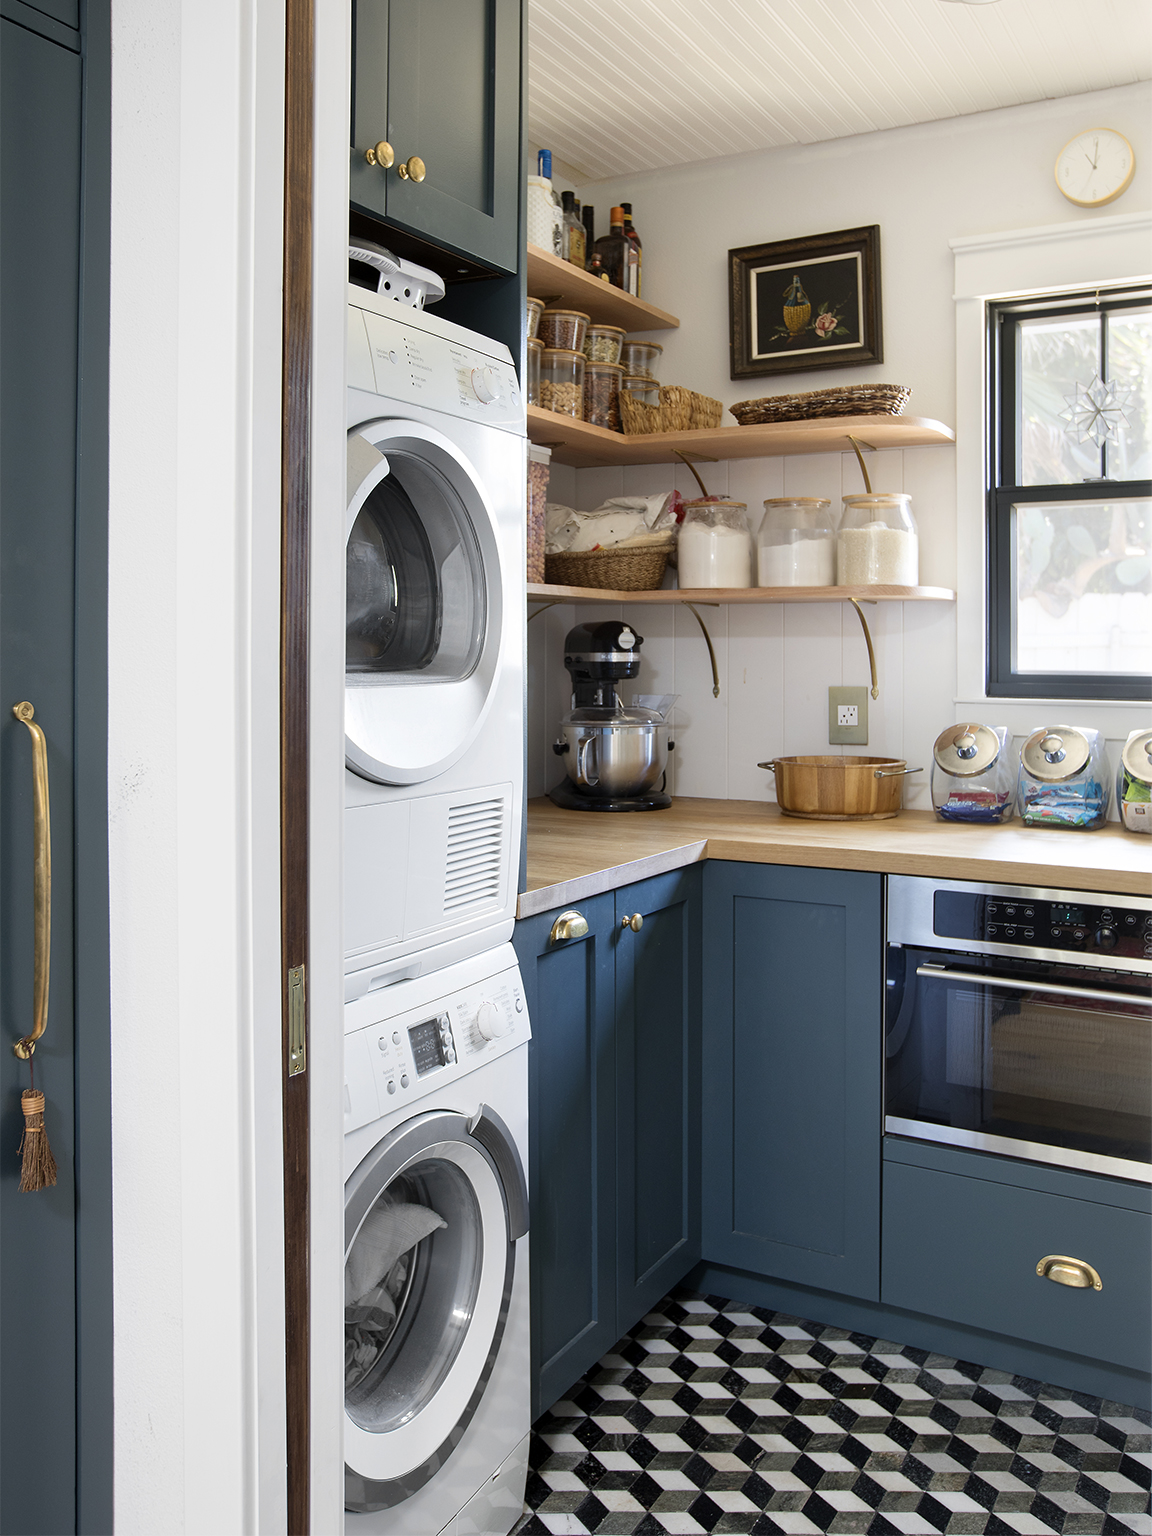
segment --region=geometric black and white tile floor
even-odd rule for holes
[[[525,1513],[516,1536],[667,1536],[841,1533],[850,1536],[1152,1536],[1149,1508],[1150,1436],[1148,1412],[920,1350],[756,1308],[678,1290],[645,1319],[534,1427]]]

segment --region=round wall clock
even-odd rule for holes
[[[1061,151],[1055,166],[1055,178],[1060,191],[1070,201],[1080,207],[1095,208],[1107,204],[1122,194],[1131,182],[1135,166],[1134,150],[1128,140],[1116,130],[1093,128],[1078,134]]]

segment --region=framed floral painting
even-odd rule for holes
[[[729,250],[731,378],[736,380],[765,375],[877,363],[883,361],[881,317],[879,225],[874,225]]]

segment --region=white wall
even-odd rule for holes
[[[597,204],[629,199],[644,243],[644,297],[680,316],[680,329],[650,333],[665,346],[661,376],[731,403],[758,395],[876,380],[912,386],[908,413],[956,422],[956,364],[951,237],[1101,217],[1067,203],[1055,186],[1053,167],[1058,150],[1078,130],[1098,123],[1122,130],[1135,146],[1137,171],[1130,189],[1104,215],[1152,206],[1152,87],[1144,84],[826,143],[760,152],[577,187],[578,195]],[[636,607],[628,615],[647,639],[641,692],[680,692],[674,792],[735,798],[772,798],[771,777],[754,764],[776,753],[827,751],[827,687],[868,682],[867,655],[855,614],[846,604],[706,609],[721,668],[721,697],[714,700],[704,644],[690,612],[674,607]],[[728,377],[727,250],[744,245],[872,223],[881,225],[884,363],[850,370],[826,370],[736,383]],[[935,735],[973,706],[957,704],[956,610],[948,604],[878,604],[868,612],[879,664],[880,698],[870,702],[869,752],[928,765]],[[956,585],[955,449],[923,448],[873,455],[869,465],[874,487],[911,492],[921,538],[921,582]],[[755,518],[765,497],[787,493],[839,497],[863,488],[854,458],[836,454],[700,466],[711,491],[747,500]],[[549,748],[568,693],[559,651],[574,610],[557,606],[530,624],[529,792],[538,795],[559,777]],[[686,496],[697,493],[687,470],[655,467],[554,472],[549,498],[590,509],[607,495],[680,488]],[[1113,755],[1129,729],[1144,723],[1147,709],[1077,704],[1056,711],[1107,730]],[[1021,737],[1052,714],[1052,706],[989,703],[983,717]],[[928,806],[928,771],[909,780],[906,804]]]

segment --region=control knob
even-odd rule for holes
[[[475,1021],[478,1032],[486,1040],[498,1039],[510,1033],[512,1025],[492,1001],[484,1001],[479,1006],[476,1013]]]
[[[1108,927],[1101,927],[1095,932],[1094,939],[1096,947],[1103,950],[1111,950],[1115,948],[1117,943],[1117,934],[1114,928]]]
[[[485,405],[499,399],[500,393],[500,379],[495,370],[489,367],[480,367],[472,370],[471,383],[473,391],[479,401]]]

